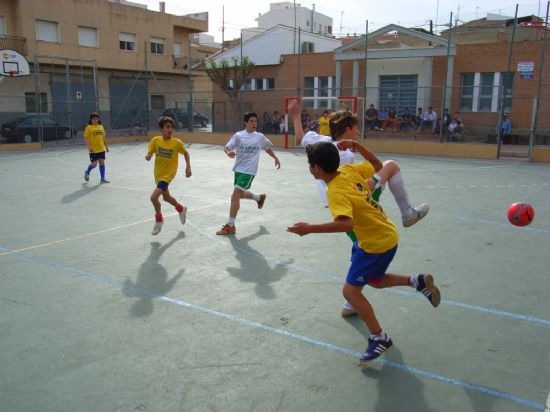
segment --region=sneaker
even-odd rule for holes
[[[182,211],[183,212],[179,212],[179,217],[182,225],[184,225],[186,223],[186,219],[187,207],[184,207]]]
[[[402,219],[402,223],[404,227],[408,227],[412,226],[418,222],[420,220],[426,216],[429,210],[429,205],[427,204],[419,204],[421,205],[415,207],[411,207],[412,212],[410,216],[408,217],[403,217]]]
[[[258,209],[262,209],[263,206],[265,202],[266,198],[266,194],[260,194],[259,199],[257,202],[258,208]]]
[[[368,337],[368,344],[364,354],[360,359],[360,365],[366,365],[371,361],[379,357],[383,353],[389,349],[390,349],[393,344],[392,341],[386,333],[385,338],[381,337]]]
[[[236,232],[236,227],[228,224],[225,224],[221,229],[216,232],[217,235],[234,235]]]
[[[357,313],[349,303],[350,302],[345,301],[342,308],[341,315],[344,318],[350,317],[356,315],[357,315]]]
[[[100,182],[100,184],[110,183],[111,182],[105,179],[102,179]]]
[[[434,281],[432,275],[428,274],[419,274],[416,279],[417,283],[416,290],[424,295],[429,300],[433,307],[437,307],[440,303],[441,299],[439,289],[434,285]]]
[[[87,183],[89,181],[89,177],[90,175],[89,171],[86,170],[84,174],[84,178]]]
[[[165,221],[156,221],[154,225],[154,227],[152,231],[152,235],[156,235],[160,233],[162,226],[164,222]]]

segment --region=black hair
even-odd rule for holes
[[[257,120],[258,116],[255,112],[246,112],[243,117],[244,124],[245,123],[247,123],[251,117],[255,117]]]
[[[167,122],[171,123],[173,127],[175,127],[175,123],[173,119],[171,117],[167,116],[161,116],[159,119],[159,127],[162,129]]]
[[[95,112],[94,112],[90,114],[88,124],[91,125],[92,123],[91,121],[93,117],[97,117],[98,119],[98,124],[102,124],[100,118],[99,114]]]
[[[327,142],[321,142],[306,146],[306,151],[308,159],[308,163],[312,166],[319,165],[322,170],[327,173],[332,173],[336,172],[339,166],[340,158],[338,150],[334,144]]]

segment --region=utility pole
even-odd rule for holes
[[[222,4],[222,25],[221,29],[222,35],[222,54],[224,51],[224,7]]]
[[[314,18],[315,8],[315,4],[312,4],[311,19],[311,28],[310,32],[313,33],[314,31]]]

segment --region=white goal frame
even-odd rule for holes
[[[357,115],[358,105],[358,96],[321,96],[323,97],[315,96],[306,96],[308,97],[300,96],[286,96],[284,102],[285,124],[285,149],[289,148],[288,147],[288,124],[289,120],[288,111],[288,105],[290,100],[298,100],[302,101],[306,100],[311,101],[315,100],[330,101],[352,101],[352,112]]]

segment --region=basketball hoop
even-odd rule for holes
[[[14,71],[8,71],[8,77],[12,77],[16,75],[18,73]]]
[[[550,34],[550,23],[541,21],[537,22],[523,22],[518,24],[519,27],[528,28],[533,28],[539,30],[540,33],[545,34]]]

